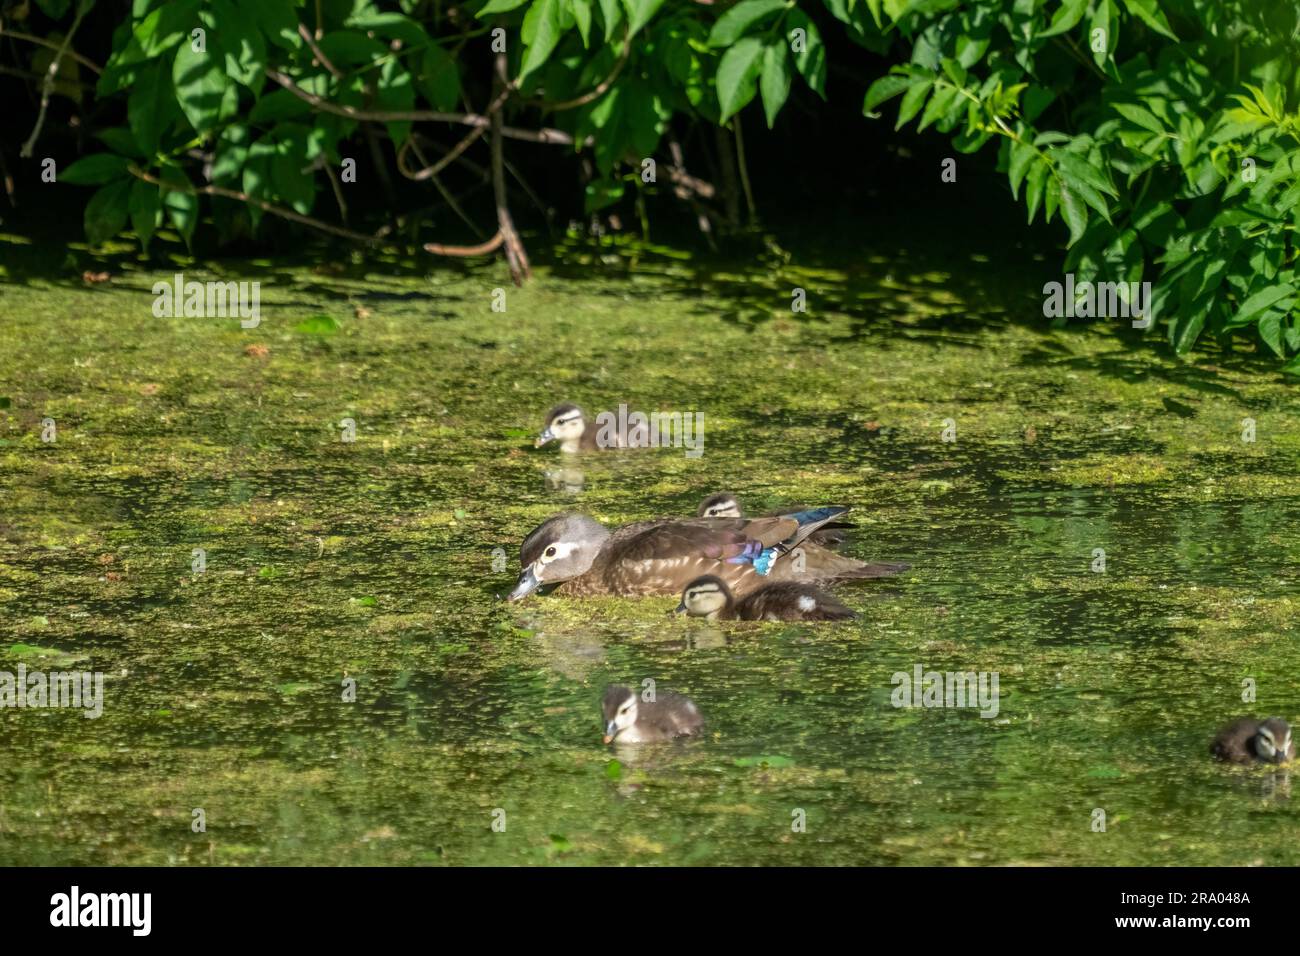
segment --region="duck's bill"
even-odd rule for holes
[[[605,734],[602,739],[602,743],[606,745],[610,744],[614,739],[611,735]]]
[[[684,603],[678,603],[680,604],[669,613],[676,615],[681,615],[687,613],[687,608]]]
[[[519,601],[540,587],[541,583],[535,576],[532,565],[521,572],[517,584],[507,597],[508,601]]]
[[[540,432],[535,441],[535,447],[542,447],[555,439],[555,437],[549,427]]]

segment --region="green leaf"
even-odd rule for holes
[[[380,72],[380,78],[376,90],[376,101],[380,110],[393,112],[412,111],[415,105],[415,93],[412,78],[397,59],[386,61]],[[386,122],[386,128],[395,145],[400,147],[409,136],[412,124],[410,120]]]
[[[237,6],[230,0],[210,0],[212,9],[210,15],[205,15],[205,23],[209,23],[209,40],[211,41],[217,28],[221,48],[224,52],[226,74],[232,79],[258,93],[264,83],[264,70],[267,62],[266,45],[253,16],[246,8]]]
[[[934,84],[934,78],[927,75],[913,76],[912,83],[906,92],[900,105],[895,131],[900,129],[919,112]]]
[[[1282,323],[1285,313],[1270,311],[1260,318],[1258,322],[1258,331],[1261,338],[1279,358],[1286,358],[1286,349],[1282,340]]]
[[[507,13],[520,7],[530,0],[489,0],[486,6],[479,10],[475,17],[482,19],[495,14]]]
[[[584,208],[587,214],[592,213],[616,203],[623,197],[625,190],[625,183],[620,180],[596,180],[586,185],[584,199]]]
[[[747,104],[755,96],[757,75],[761,69],[764,49],[762,40],[756,37],[745,37],[732,46],[723,54],[717,71],[716,84],[721,113],[719,122],[723,123]]]
[[[1163,134],[1167,131],[1164,126],[1155,115],[1144,107],[1133,104],[1121,103],[1115,103],[1114,107],[1116,111],[1136,125],[1151,132]]]
[[[627,11],[629,24],[629,36],[636,34],[648,23],[663,4],[665,0],[622,0]]]
[[[520,81],[544,64],[564,33],[561,23],[561,0],[536,0],[524,18],[521,35],[526,47],[519,76]]]
[[[128,127],[114,127],[98,131],[95,135],[115,152],[135,158],[143,158],[143,153]]]
[[[592,11],[591,0],[568,0],[568,8],[574,20],[582,40],[583,48],[589,48],[589,40],[592,17]]]
[[[864,99],[862,113],[867,115],[873,112],[876,107],[905,91],[913,82],[913,78],[907,75],[889,74],[874,81],[869,88]]]
[[[1086,184],[1094,189],[1117,198],[1118,193],[1101,169],[1093,166],[1084,158],[1077,154],[1057,149],[1051,151],[1050,155],[1068,179]]]
[[[1097,0],[1093,15],[1088,32],[1088,46],[1093,55],[1094,63],[1100,68],[1104,67],[1106,60],[1112,56],[1115,48],[1115,33],[1112,29],[1110,17],[1110,10],[1113,0]],[[1102,31],[1102,37],[1101,49],[1095,49],[1096,33],[1097,29]]]
[[[1173,32],[1164,14],[1160,9],[1156,0],[1123,0],[1125,6],[1130,13],[1138,17],[1156,32],[1174,40],[1179,40]]]
[[[183,171],[173,166],[164,166],[160,172],[164,185],[162,192],[162,204],[174,226],[189,248],[197,224],[199,204],[198,197],[193,191],[188,179]]]
[[[767,46],[764,51],[760,82],[760,92],[769,129],[773,127],[775,119],[787,98],[792,84],[789,53],[785,45],[778,41]]]
[[[793,8],[785,19],[785,33],[794,57],[796,69],[811,89],[824,99],[825,95],[825,80],[827,68],[825,48],[819,32],[813,21],[801,9]],[[800,49],[796,49],[796,45],[801,43],[796,30],[804,30]]]
[[[137,178],[133,184],[129,199],[129,210],[132,227],[140,241],[143,249],[147,251],[149,243],[157,227],[161,211],[160,187]]]
[[[196,52],[191,43],[183,43],[178,50],[173,65],[172,76],[177,99],[184,115],[198,133],[205,135],[216,129],[223,121],[232,117],[238,112],[238,92],[225,70],[225,57],[216,44],[214,36],[210,30],[206,52]]]
[[[1008,172],[1013,198],[1017,198],[1020,184],[1029,170],[1031,164],[1037,159],[1038,153],[1032,146],[1022,141],[1013,141],[1010,148],[1010,158]]]
[[[198,25],[197,18],[198,0],[180,0],[162,4],[136,25],[133,31],[133,38],[139,46],[140,59],[154,59],[167,51],[187,37]]]
[[[1030,222],[1034,221],[1034,215],[1039,209],[1039,205],[1043,200],[1043,192],[1047,184],[1048,170],[1053,167],[1046,163],[1035,163],[1030,165],[1030,172],[1024,182],[1024,203],[1030,215],[1026,221]]]
[[[1177,353],[1182,354],[1189,350],[1200,335],[1214,298],[1207,296],[1196,302],[1183,307],[1182,313],[1170,328],[1170,341]]]
[[[1283,300],[1289,300],[1297,294],[1297,286],[1284,282],[1269,286],[1251,295],[1243,302],[1230,322],[1230,326],[1245,326],[1253,323],[1263,314],[1276,306],[1284,310],[1289,308],[1289,304],[1283,305]]]
[[[324,336],[332,335],[340,331],[342,327],[338,320],[327,314],[317,314],[301,321],[294,327],[294,331],[305,334]]]
[[[58,177],[62,182],[81,185],[102,184],[118,179],[127,174],[128,159],[119,155],[107,153],[98,153],[83,157],[72,164]]]
[[[453,111],[458,104],[460,96],[460,80],[456,63],[448,53],[440,46],[434,44],[427,47],[422,55],[420,73],[418,81],[421,90],[435,109],[443,111]]]
[[[1052,19],[1047,29],[1036,36],[1041,37],[1049,37],[1067,32],[1079,22],[1087,11],[1088,0],[1063,0]]]
[[[299,22],[293,0],[237,0],[238,4],[249,12],[268,41],[284,49],[295,51],[302,47],[303,41],[299,31]]]
[[[84,225],[88,243],[95,246],[122,232],[128,219],[130,194],[134,180],[129,178],[116,181],[100,188],[91,198],[84,211]]]
[[[714,23],[708,38],[708,45],[712,47],[728,47],[735,43],[753,26],[787,7],[785,0],[742,0],[742,2],[731,8]]]
[[[936,85],[934,92],[923,113],[917,128],[918,132],[922,131],[932,123],[946,115],[959,95],[959,91],[954,87],[947,85],[940,86]]]
[[[623,10],[619,0],[598,0],[602,16],[602,21],[604,25],[604,36],[606,43],[610,42],[618,26],[623,21]]]
[[[1064,184],[1060,189],[1060,208],[1064,219],[1070,231],[1069,245],[1073,245],[1083,235],[1087,225],[1087,213],[1084,203],[1078,196],[1072,187]]]
[[[133,137],[145,155],[150,156],[158,151],[163,136],[179,112],[172,84],[171,70],[166,68],[167,64],[160,60],[142,70],[128,98],[128,120]]]

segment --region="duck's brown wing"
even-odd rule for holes
[[[747,589],[762,580],[748,561],[764,550],[794,533],[797,523],[782,519],[689,519],[691,520],[643,522],[621,528],[611,537],[598,559],[599,569],[594,568],[603,590],[609,593],[630,595],[677,594],[692,580],[704,574],[718,575],[731,589]]]

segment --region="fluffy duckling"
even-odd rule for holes
[[[1240,717],[1221,729],[1215,737],[1210,749],[1212,754],[1218,759],[1237,764],[1248,764],[1257,762],[1280,764],[1295,758],[1295,749],[1290,725],[1281,717],[1271,717],[1263,720],[1253,717]]]
[[[697,508],[697,516],[703,518],[744,518],[743,510],[737,497],[729,493],[718,493],[706,497]],[[845,542],[845,529],[855,527],[851,522],[832,521],[823,526],[807,538],[810,542],[826,548],[837,548]],[[787,512],[799,511],[799,507],[791,506]],[[764,516],[778,516],[777,512]]]
[[[715,620],[776,621],[831,621],[851,619],[857,615],[833,597],[805,582],[784,581],[765,584],[736,601],[726,583],[716,576],[706,575],[696,579],[686,586],[675,613]]]
[[[582,452],[648,446],[649,429],[641,425],[628,423],[625,428],[617,423],[602,425],[597,421],[589,420],[581,408],[573,403],[563,403],[552,409],[546,416],[544,428],[535,441],[535,447],[541,447],[552,441],[559,441],[561,453],[572,454]]]
[[[642,701],[634,691],[624,686],[613,685],[606,688],[602,703],[605,728],[603,743],[644,743],[664,741],[699,733],[703,725],[703,718],[693,701],[682,695],[671,693],[658,694],[653,702]]]

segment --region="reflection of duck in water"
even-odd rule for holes
[[[567,494],[577,494],[583,491],[585,487],[585,474],[582,469],[570,467],[559,468],[546,470],[544,474],[545,486],[549,491],[560,491]]]

